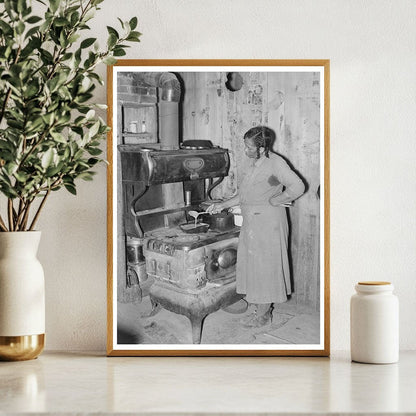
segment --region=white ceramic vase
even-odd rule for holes
[[[45,300],[44,277],[43,269],[36,256],[41,236],[41,231],[29,231],[25,232],[0,232],[0,360],[26,360],[36,358],[42,351],[44,347],[45,321]]]

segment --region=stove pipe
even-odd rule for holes
[[[181,88],[180,83],[176,75],[170,72],[154,72],[152,73],[144,73],[144,80],[149,84],[158,87],[158,117],[159,139],[160,145],[162,150],[174,150],[179,149],[179,102],[181,98]],[[162,185],[163,202],[165,207],[176,205],[178,206],[183,204],[183,185],[180,183],[167,183]],[[183,220],[183,213],[173,213],[164,216],[166,226]]]
[[[159,88],[158,110],[159,138],[161,149],[167,150],[178,149],[179,147],[179,103],[181,96],[181,89],[179,81],[174,73],[167,72],[160,73],[144,73],[144,80],[149,84]]]

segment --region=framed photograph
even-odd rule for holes
[[[329,356],[329,223],[329,60],[122,60],[108,68],[108,123],[111,128],[108,137],[108,332],[107,352],[109,356]]]

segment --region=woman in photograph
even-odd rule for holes
[[[243,171],[243,176],[240,182],[238,194],[228,200],[213,204],[208,208],[208,212],[215,213],[240,204],[243,220],[243,224],[240,232],[237,259],[236,277],[237,283],[237,293],[245,295],[245,300],[250,304],[255,304],[252,312],[243,322],[246,327],[258,327],[271,323],[273,304],[283,303],[291,293],[291,287],[288,245],[288,236],[289,230],[286,212],[286,206],[303,194],[305,187],[302,181],[281,156],[271,151],[274,136],[274,132],[270,128],[262,126],[256,126],[247,131],[244,136],[245,149],[248,165]]]

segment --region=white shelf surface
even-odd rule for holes
[[[308,415],[312,414],[337,415],[416,414],[416,352],[401,352],[399,364],[371,365],[351,363],[348,352],[336,352],[329,358],[235,357],[116,357],[108,358],[101,354],[87,353],[45,352],[36,360],[21,362],[0,362],[0,414],[5,415],[31,412],[36,414],[108,414],[131,413],[142,415],[223,415],[227,414],[260,415]]]

